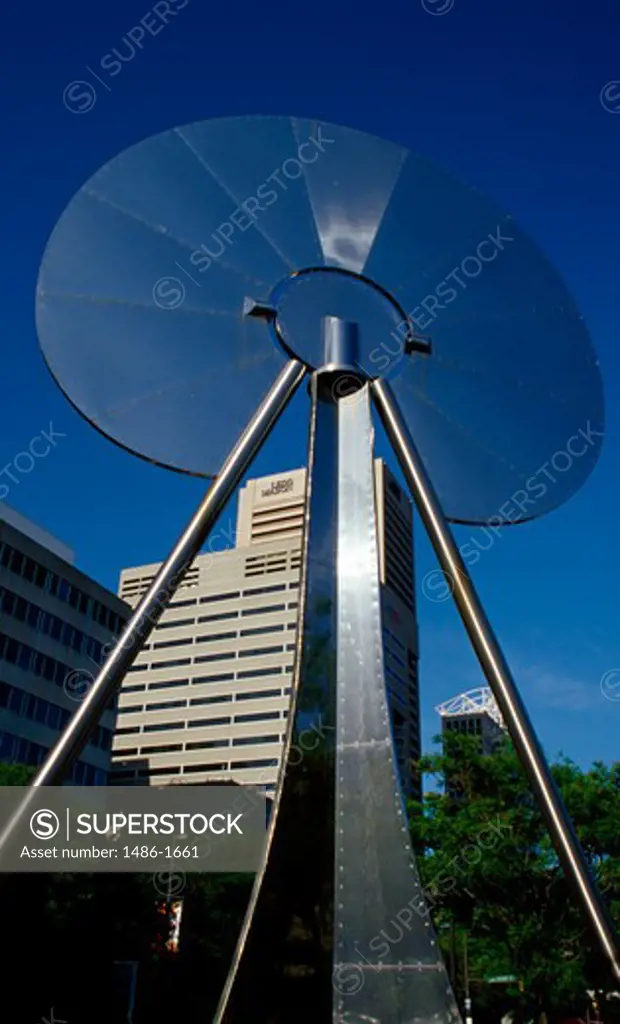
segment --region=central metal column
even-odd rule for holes
[[[332,365],[329,372],[314,374],[311,381],[312,412],[309,445],[301,589],[288,589],[288,600],[300,598],[293,688],[279,778],[263,866],[256,879],[233,963],[215,1018],[216,1024],[330,1024],[332,1011],[333,899],[334,850],[336,669],[335,658],[337,481],[338,477],[337,404],[333,391]],[[286,726],[273,722],[274,730]]]
[[[339,429],[337,683],[335,923],[334,1024],[421,1024],[457,1022],[460,1018],[416,869],[394,747],[385,679],[372,430],[369,385],[339,402]]]

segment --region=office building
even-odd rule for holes
[[[92,676],[101,663],[103,649],[113,636],[118,634],[130,611],[126,603],[74,567],[72,553],[60,543],[10,508],[0,504],[0,762],[39,765],[78,708]],[[84,785],[105,785],[108,780],[115,712],[113,708],[105,711],[89,743],[74,767],[69,781]]]
[[[450,699],[435,708],[442,720],[442,734],[453,732],[479,737],[481,753],[491,754],[507,734],[501,713],[489,688],[484,687],[470,690]]]
[[[271,794],[275,787],[291,698],[296,641],[305,500],[306,470],[302,469],[249,481],[239,495],[234,549],[198,555],[122,686],[113,752],[114,780],[123,784],[142,780],[162,783],[233,779],[240,783],[259,785]],[[413,584],[412,506],[381,460],[375,461],[384,629],[385,661],[395,742],[406,791],[414,790],[409,761],[420,754],[417,671],[418,653]],[[160,564],[122,570],[119,595],[134,607],[153,580]]]

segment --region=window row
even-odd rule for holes
[[[279,759],[256,759],[256,760],[225,763],[201,764],[195,764],[191,765],[141,768],[134,768],[114,770],[112,774],[113,781],[117,783],[134,778],[147,778],[170,775],[209,774],[214,772],[271,767],[277,767]],[[270,786],[266,789],[273,790],[274,786]]]
[[[80,613],[94,620],[115,634],[119,633],[126,620],[104,604],[90,596],[52,571],[45,568],[7,543],[0,543],[0,564],[9,571],[18,575],[49,593],[55,598],[68,604]]]
[[[6,731],[0,731],[0,761],[4,763],[20,764],[30,766],[37,766],[41,764],[49,752],[48,748]],[[107,773],[101,769],[78,760],[74,765],[68,780],[77,785],[90,786],[105,786],[107,782]]]
[[[195,606],[198,604],[206,604],[229,600],[237,600],[241,598],[286,591],[287,585],[284,583],[266,586],[247,588],[242,591],[234,591],[224,592],[212,595],[207,595],[200,598],[193,598],[170,601],[168,607],[184,607]],[[288,589],[297,589],[299,586],[299,582],[293,582],[288,584]]]
[[[151,756],[157,754],[210,749],[229,747],[260,745],[275,743],[280,744],[283,738],[278,734],[268,734],[268,735],[240,737],[231,739],[227,737],[219,739],[193,742],[149,745],[138,747],[119,749],[114,752],[114,757],[116,761],[139,755]]]
[[[462,718],[460,719],[445,719],[445,725],[447,730],[472,735],[482,735],[482,722],[480,718]]]
[[[80,671],[50,656],[42,654],[29,646],[3,634],[0,634],[0,659],[36,676],[44,678],[58,686],[64,687],[66,681],[75,678]],[[108,709],[113,710],[115,706],[115,697],[108,703]],[[86,672],[83,679],[89,679]]]
[[[99,641],[33,603],[5,588],[0,587],[0,612],[12,617],[29,626],[38,633],[49,636],[57,642],[91,658],[95,664],[100,664],[104,645]]]
[[[288,605],[283,604],[267,605],[256,608],[238,609],[201,616],[197,618],[188,618],[159,622],[156,627],[156,633],[165,630],[212,622],[230,620],[242,617],[269,614],[286,611]],[[289,602],[288,607],[289,611],[298,608],[298,602]],[[264,627],[265,632],[273,631],[275,627]],[[287,628],[292,629],[296,628],[296,623],[290,623]],[[244,630],[241,635],[247,635]],[[276,627],[281,630],[283,626]]]
[[[231,721],[237,724],[265,721],[270,721],[287,718],[288,710],[280,711],[249,713],[235,715],[233,719],[229,716],[221,716],[179,721],[131,726],[124,725],[117,727],[115,735],[131,735],[140,733],[159,732],[181,730],[188,728],[199,728],[211,726],[230,725]]]
[[[208,696],[203,696],[187,699],[160,701],[144,705],[123,706],[119,707],[119,716],[171,708],[183,708],[191,706],[233,702],[233,700],[242,701],[265,698],[279,697],[291,693],[291,687],[283,689],[277,688],[265,690],[240,692],[235,695],[231,694]]]
[[[271,654],[295,651],[297,647],[295,643],[284,645],[274,645],[243,650],[224,651],[206,655],[173,659],[136,664],[129,668],[128,673],[134,673],[140,671],[180,667],[192,664],[202,664],[220,661],[229,661],[237,658],[246,658],[263,656]],[[185,641],[175,641],[170,644],[154,645],[171,647],[193,643],[192,639]]]
[[[35,721],[52,729],[60,731],[65,728],[74,712],[66,709],[27,692],[0,681],[0,708],[5,708],[20,717]],[[110,750],[112,743],[112,731],[102,726],[98,726],[89,739],[89,743],[104,750]]]
[[[165,681],[137,683],[123,686],[122,693],[133,693],[177,688],[209,683],[270,677],[293,671],[293,665],[283,666],[276,665],[265,668],[242,670],[234,672]]]

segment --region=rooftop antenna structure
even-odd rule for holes
[[[501,728],[505,728],[505,724],[492,691],[489,687],[478,687],[464,692],[437,705],[434,710],[439,714],[442,719],[462,716],[486,714]]]
[[[514,221],[480,195],[391,141],[323,122],[279,117],[243,117],[195,123],[148,138],[103,166],[75,195],[54,229],[43,258],[37,293],[37,328],[46,363],[69,401],[92,425],[119,445],[153,463],[211,480],[206,496],[132,616],[92,687],[0,838],[0,854],[28,813],[39,786],[58,784],[73,763],[240,480],[304,378],[310,387],[308,496],[295,675],[288,729],[265,855],[215,1020],[219,1024],[417,1024],[460,1020],[421,888],[404,813],[386,701],[373,477],[373,407],[386,431],[476,654],[548,824],[555,848],[616,978],[620,979],[618,938],[555,785],[511,673],[450,530],[449,522],[500,527],[534,518],[563,503],[585,482],[598,457],[604,426],[599,367],[582,318],[556,271]],[[301,760],[291,756],[304,732],[314,727],[323,739]]]

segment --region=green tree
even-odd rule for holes
[[[441,752],[422,758],[417,767],[440,782],[448,780],[450,786],[425,794],[422,805],[410,805],[412,837],[418,851],[422,880],[446,953],[456,934],[461,945],[467,933],[472,992],[479,1008],[485,1007],[497,1017],[498,1008],[510,1001],[520,1014],[538,1017],[544,1012],[550,1020],[584,1013],[587,1005],[586,988],[612,988],[611,978],[560,867],[543,820],[512,745],[508,741],[492,755],[482,755],[475,737],[447,734]],[[620,916],[620,765],[596,764],[584,773],[570,760],[564,758],[551,767],[592,868],[616,919]],[[486,978],[513,974],[521,984],[490,987]],[[456,987],[462,998],[462,978],[458,976]]]

